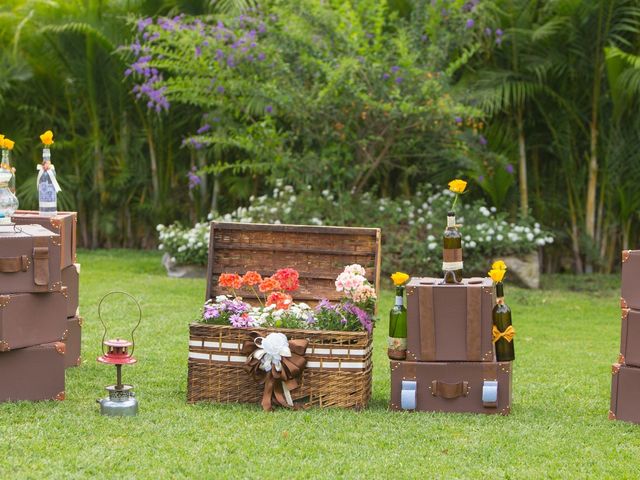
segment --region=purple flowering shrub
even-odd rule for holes
[[[314,319],[315,327],[320,330],[349,331],[365,331],[372,333],[374,323],[375,301],[370,300],[363,304],[357,304],[348,300],[344,300],[338,303],[332,303],[325,299],[316,306],[314,314]]]

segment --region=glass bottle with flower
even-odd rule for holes
[[[405,285],[409,278],[408,274],[400,272],[396,272],[390,276],[395,286],[395,302],[389,314],[388,358],[395,360],[402,360],[406,359],[407,343],[407,311],[404,305],[404,297]]]
[[[450,210],[447,215],[447,225],[443,235],[443,259],[442,268],[444,275],[444,282],[450,284],[457,284],[462,282],[463,265],[462,244],[462,237],[459,231],[456,223],[455,208],[459,196],[464,193],[468,182],[458,179],[449,182],[449,190],[454,193],[454,199]]]
[[[10,158],[10,153],[16,143],[0,134],[0,147],[2,150],[2,158],[0,166],[0,224],[7,224],[11,222],[11,217],[18,207],[18,200],[15,194],[15,180],[14,176],[15,170],[11,165]]]
[[[53,216],[57,214],[57,195],[61,190],[57,180],[55,168],[51,161],[50,146],[54,143],[53,138],[53,132],[49,130],[39,136],[44,146],[42,154],[42,162],[38,167],[37,184],[39,200],[39,211],[42,216]]]
[[[504,301],[504,290],[503,281],[507,269],[506,265],[501,259],[493,263],[489,275],[495,283],[497,300],[492,312],[493,324],[492,332],[493,342],[495,346],[497,361],[511,361],[515,359],[514,346],[514,337],[516,332],[512,325],[511,311]]]

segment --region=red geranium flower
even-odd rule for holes
[[[289,268],[285,268],[283,269],[279,269],[273,276],[280,284],[283,289],[287,291],[293,291],[299,289],[299,273],[295,269]]]
[[[221,287],[235,289],[240,289],[243,283],[242,279],[238,274],[232,273],[222,273],[219,277],[218,281],[218,285]]]
[[[249,271],[245,273],[246,274],[242,277],[242,281],[244,285],[253,286],[258,284],[262,282],[262,278],[260,274],[258,272],[254,271]]]
[[[259,291],[263,293],[270,292],[281,289],[280,283],[273,277],[269,277],[262,280],[259,285]]]
[[[287,310],[290,306],[292,302],[292,297],[286,293],[280,292],[273,292],[268,296],[267,301],[267,306],[271,305],[275,305],[277,309]]]

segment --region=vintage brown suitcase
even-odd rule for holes
[[[67,287],[67,317],[69,318],[74,317],[79,314],[79,280],[80,264],[76,263],[63,269],[61,275],[62,285]]]
[[[21,226],[6,226],[0,227],[0,292],[9,293],[30,293],[56,291],[61,289],[60,250],[60,236],[39,225],[23,225]]]
[[[64,338],[64,342],[66,346],[65,361],[65,368],[79,366],[81,363],[81,336],[83,321],[81,317],[78,316],[66,319],[66,333]]]
[[[623,308],[621,318],[621,340],[620,353],[618,363],[624,364],[632,366],[640,367],[640,310]]]
[[[66,292],[64,288],[60,291],[34,294],[26,293],[0,295],[0,352],[57,341],[62,341],[67,328],[66,321],[66,309],[67,305]]]
[[[492,310],[495,303],[495,295],[492,281],[488,278],[465,279],[461,285],[440,284],[442,279],[430,278],[412,278],[407,286],[407,360],[418,361],[494,361],[494,346],[492,340]]]
[[[640,423],[640,369],[619,364],[613,364],[612,369],[612,379],[611,402],[609,414],[609,418],[613,420],[619,420]]]
[[[439,363],[429,362],[391,361],[391,398],[390,409],[395,410],[449,412],[461,412],[508,415],[510,411],[512,386],[511,382],[512,362],[443,362]]]
[[[61,268],[69,267],[76,262],[76,244],[77,212],[59,212],[54,216],[44,216],[35,211],[18,210],[11,217],[13,222],[19,225],[38,224],[56,233],[60,236],[61,252]]]
[[[623,250],[622,255],[621,294],[621,305],[622,309],[629,308],[640,310],[640,250]]]
[[[0,353],[0,402],[28,400],[32,401],[41,400],[65,400],[65,376],[64,359],[65,347],[63,343],[57,342]]]

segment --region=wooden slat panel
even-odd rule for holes
[[[314,304],[321,298],[336,300],[341,297],[335,290],[334,280],[346,265],[357,263],[365,267],[368,279],[378,290],[380,257],[380,229],[363,228],[221,223],[213,222],[211,228],[208,273],[208,299],[225,292],[216,285],[219,273],[228,272],[243,274],[249,270],[255,270],[264,276],[270,276],[276,269],[290,267],[299,271],[301,278],[301,288],[293,294],[296,300]],[[248,300],[255,296],[251,290],[241,290],[240,294]]]

